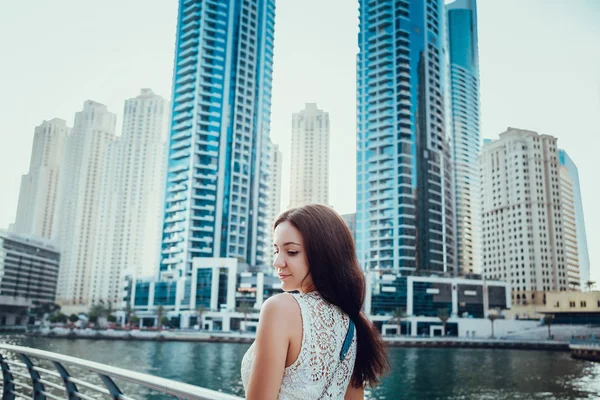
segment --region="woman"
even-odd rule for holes
[[[364,399],[364,385],[375,386],[379,381],[379,376],[389,368],[388,362],[380,335],[374,326],[361,311],[365,295],[365,279],[357,260],[352,235],[341,217],[331,208],[319,205],[310,205],[286,211],[274,223],[274,242],[275,260],[273,265],[281,280],[284,293],[269,298],[262,306],[255,341],[242,360],[242,379],[248,400],[289,399],[316,400],[323,398],[352,400]]]

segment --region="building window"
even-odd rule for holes
[[[587,306],[586,301],[581,301],[580,304],[582,308],[588,307]]]
[[[557,301],[554,306],[555,308],[559,308],[560,306],[560,302]]]
[[[569,304],[570,307],[573,308],[575,307],[575,303],[574,301],[570,301]]]

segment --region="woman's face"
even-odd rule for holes
[[[309,273],[309,267],[305,250],[302,236],[298,230],[288,221],[284,221],[275,228],[274,235],[274,245],[275,259],[273,265],[277,272],[279,277],[282,282],[282,289],[285,291],[292,291],[297,290],[301,292],[306,292],[312,290],[312,280]]]

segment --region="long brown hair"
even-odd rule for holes
[[[363,305],[366,291],[365,277],[357,259],[353,237],[350,231],[340,215],[328,206],[312,204],[286,211],[277,218],[274,228],[285,221],[291,223],[302,235],[310,273],[314,287],[325,300],[341,309],[354,321],[356,327],[357,347],[357,354],[351,382],[353,387],[373,386],[379,383],[379,376],[389,370],[389,363],[380,334],[374,325],[361,310]]]

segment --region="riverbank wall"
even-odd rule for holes
[[[26,333],[27,335],[61,339],[122,340],[176,341],[192,342],[241,343],[251,344],[255,338],[254,333],[225,333],[209,331],[175,331],[165,330],[161,331],[123,330],[103,330],[55,328]],[[429,337],[422,338],[399,336],[384,336],[384,341],[386,345],[394,347],[462,348],[488,348],[569,351],[569,343],[565,341],[508,339],[473,338]]]

